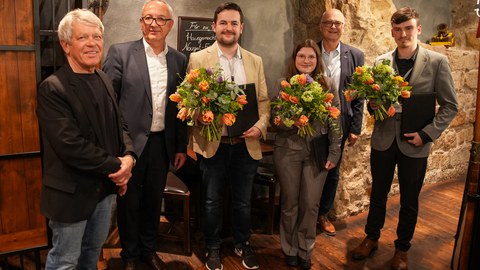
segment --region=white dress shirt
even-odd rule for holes
[[[166,55],[168,52],[168,47],[166,44],[164,50],[157,55],[154,52],[150,45],[143,38],[150,80],[152,101],[152,112],[153,110],[152,121],[150,131],[155,132],[163,131],[165,128],[165,113],[167,98],[167,83],[168,73]]]

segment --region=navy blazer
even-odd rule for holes
[[[344,91],[348,89],[348,85],[352,82],[352,75],[356,67],[364,65],[364,53],[356,48],[340,42],[341,66],[341,71],[338,91],[340,100],[343,137],[343,142],[347,139],[350,133],[359,135],[361,132],[363,115],[364,105],[363,99],[356,99],[350,102],[347,102],[344,95]],[[317,43],[320,49],[322,48],[321,41]]]
[[[102,69],[107,73],[111,80],[118,97],[120,109],[125,120],[127,122],[137,156],[140,156],[147,142],[150,131],[153,113],[152,102],[152,94],[145,49],[142,38],[141,40],[112,45],[109,50]],[[187,67],[187,62],[186,58],[183,54],[168,46],[168,52],[166,55],[168,74],[165,119],[165,133],[167,153],[170,161],[173,162],[175,157],[175,153],[186,153],[187,141],[187,131],[186,124],[176,117],[178,112],[177,104],[169,99],[169,95],[175,93],[177,85],[179,85],[184,77]]]
[[[100,70],[96,70],[108,90],[108,94],[113,101],[115,117],[117,121],[118,130],[112,132],[119,136],[119,143],[114,156],[110,155],[104,148],[107,139],[101,130],[101,126],[93,104],[84,85],[67,63],[62,68],[42,82],[39,87],[37,99],[37,114],[41,132],[43,156],[43,179],[41,205],[41,212],[53,221],[70,223],[84,220],[90,217],[99,201],[108,193],[116,193],[117,189],[114,183],[108,178],[108,174],[119,171],[121,162],[117,157],[133,151],[132,143],[127,131],[127,127],[122,121],[120,111],[115,101],[116,97],[107,75]]]

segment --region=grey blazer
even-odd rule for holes
[[[458,102],[448,61],[445,56],[419,46],[417,57],[413,69],[409,84],[413,86],[412,93],[427,92],[436,92],[437,102],[439,107],[432,123],[426,126],[422,129],[434,142],[448,126],[458,111]],[[391,117],[381,121],[375,121],[373,134],[371,140],[371,147],[376,150],[383,151],[387,150],[391,145],[395,138],[401,152],[407,156],[417,158],[428,157],[433,142],[428,142],[422,146],[417,147],[401,139],[400,134],[400,121],[395,117]],[[384,59],[389,59],[394,67],[395,51],[391,51],[377,58],[375,63],[380,63]]]

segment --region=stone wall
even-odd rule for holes
[[[449,127],[435,143],[428,162],[428,168],[425,180],[426,184],[465,177],[468,165],[475,113],[475,106],[477,87],[478,65],[478,40],[474,38],[478,20],[473,11],[472,5],[468,5],[462,1],[458,0],[451,2],[446,0],[448,6],[453,6],[452,17],[445,19],[452,22],[452,29],[457,39],[457,46],[451,48],[424,46],[448,56],[459,101],[459,112]],[[348,1],[336,0],[326,1],[300,0],[294,1],[297,10],[294,27],[295,40],[302,40],[306,38],[322,39],[318,27],[321,15],[325,9],[332,7],[342,10],[346,17],[346,30],[342,40],[365,51],[366,64],[372,64],[376,56],[395,48],[395,43],[391,37],[389,20],[396,8],[395,3],[399,7],[404,6],[406,2],[412,2],[412,6],[418,10],[422,19],[422,27],[426,24],[432,27],[436,23],[431,19],[435,16],[422,16],[422,12],[427,12],[431,15],[438,11],[434,9],[426,10],[413,5],[423,1],[359,0]],[[370,139],[373,128],[373,119],[365,111],[362,135],[358,143],[353,147],[346,147],[342,163],[341,177],[334,206],[333,215],[340,219],[362,212],[368,207],[371,187],[371,180],[369,160],[370,150]],[[391,194],[398,193],[398,182],[395,176]]]

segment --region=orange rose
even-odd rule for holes
[[[326,98],[325,96],[324,102],[327,103],[331,102],[334,98],[334,95],[331,93],[327,93]]]
[[[204,81],[201,81],[198,85],[201,91],[205,92],[208,91],[209,87],[209,83],[207,81],[203,80]]]
[[[362,67],[361,66],[357,66],[359,67],[356,67],[355,72],[361,74],[363,73]]]
[[[274,124],[278,126],[281,125],[282,121],[281,117],[280,116],[276,116],[274,119]]]
[[[205,123],[211,123],[214,119],[214,115],[212,111],[208,110],[208,111],[203,112],[202,117],[202,121]]]
[[[402,92],[401,90],[401,94],[402,98],[408,99],[409,97],[410,99],[411,92],[407,90],[403,90]]]
[[[208,104],[211,100],[211,99],[205,96],[204,95],[201,99],[201,100],[204,104]]]
[[[298,83],[301,85],[305,85],[306,83],[306,75],[304,74],[302,74],[298,76]]]
[[[372,87],[373,90],[375,91],[379,91],[381,87],[379,87],[381,86],[377,84],[373,84]]]
[[[298,104],[299,103],[299,99],[298,98],[294,96],[290,96],[289,99],[290,102],[294,104]]]
[[[280,95],[283,100],[288,101],[289,101],[290,97],[290,95],[283,91],[280,91]]]
[[[230,113],[227,113],[222,116],[222,121],[225,125],[230,126],[232,126],[235,122],[236,118],[234,117],[236,116]]]
[[[178,102],[177,103],[182,101],[183,100],[181,96],[177,93],[173,93],[175,94],[171,94],[169,97],[170,100],[174,102]]]
[[[328,108],[329,114],[332,118],[337,119],[340,114],[340,110],[338,108],[334,107],[330,107]]]
[[[182,121],[186,120],[187,116],[188,116],[187,109],[184,107],[180,109],[177,115],[177,118],[182,120]]]
[[[366,80],[366,84],[370,84],[369,85],[374,83],[374,79],[371,77],[370,77]]]
[[[284,88],[291,87],[291,85],[285,80],[284,79],[281,83],[281,87]]]
[[[188,75],[187,73],[187,80],[188,82],[193,83],[195,79],[199,76],[200,72],[198,69],[192,69]]]
[[[350,102],[355,99],[356,91],[356,90],[351,89],[353,90],[346,90],[344,93],[345,98],[347,102]]]
[[[237,101],[240,105],[244,105],[248,103],[246,95],[241,95],[237,97]]]
[[[405,81],[400,85],[403,86],[407,86],[410,84],[406,81]]]
[[[302,114],[298,120],[299,125],[302,126],[307,126],[309,121],[309,118],[307,116],[303,115]]]
[[[393,105],[392,104],[389,108],[387,113],[389,117],[390,115],[390,117],[394,116],[396,111]]]

